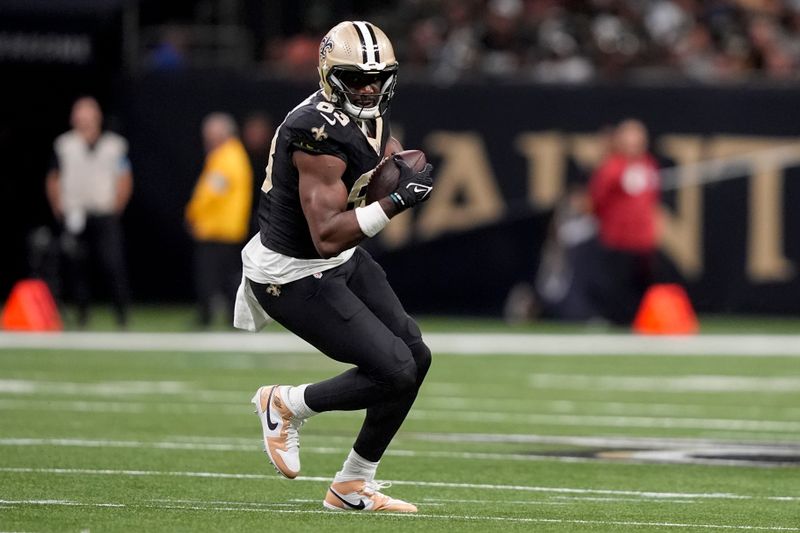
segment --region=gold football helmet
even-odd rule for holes
[[[385,113],[394,94],[398,66],[391,43],[383,31],[369,22],[361,21],[345,21],[334,26],[321,41],[319,52],[319,65],[320,85],[328,99],[353,118],[360,119],[373,119]],[[372,94],[356,90],[375,83],[377,88]]]

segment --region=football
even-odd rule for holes
[[[366,203],[369,204],[387,196],[391,193],[396,190],[400,174],[400,170],[391,157],[385,157],[374,170],[367,187]],[[421,150],[405,150],[394,154],[400,157],[416,172],[422,171],[427,163],[426,155]]]

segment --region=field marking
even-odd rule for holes
[[[150,501],[162,503],[178,503],[201,504],[207,504],[233,506],[239,505],[242,506],[265,507],[269,508],[274,507],[298,507],[298,503],[279,503],[257,502],[246,502],[226,501],[212,500],[208,501],[204,500],[158,498],[150,500]],[[293,502],[297,502],[300,500],[290,500]],[[313,500],[317,502],[322,500]]]
[[[242,409],[246,395],[236,391],[212,390],[195,390],[191,382],[138,382],[134,388],[130,386],[131,382],[69,383],[17,379],[13,380],[0,380],[0,394],[21,395],[38,395],[55,390],[62,396],[90,396],[113,397],[115,401],[99,400],[61,400],[56,408],[81,412],[120,412],[141,413],[150,410],[172,413],[220,411],[226,414],[246,413]],[[734,408],[739,415],[746,414],[759,418],[767,408],[753,405],[729,405],[720,406],[692,404],[607,401],[543,400],[535,404],[553,413],[574,413],[591,409],[603,414],[624,415],[673,416],[677,415],[699,417],[707,410]],[[453,410],[457,408],[485,411],[492,409],[509,413],[529,413],[530,409],[514,411],[516,405],[503,398],[476,398],[472,396],[436,394],[435,388],[442,383],[426,383],[426,394],[415,403],[422,410],[429,406],[432,410]],[[19,407],[40,405],[50,411],[54,408],[52,402],[45,400],[25,400],[13,398],[1,398],[0,409],[13,409]],[[127,399],[136,394],[153,394],[155,390],[157,394],[171,395],[168,401],[137,402]],[[784,414],[788,418],[800,418],[800,408],[786,407],[770,407],[768,412]],[[560,383],[567,383],[569,388],[569,379],[563,380],[559,379],[553,388],[563,388]],[[757,391],[772,393],[767,384],[761,383],[767,388]],[[186,396],[177,402],[176,395]],[[800,379],[798,379],[796,390],[800,390]]]
[[[166,441],[127,441],[96,439],[35,438],[0,438],[0,446],[18,446],[22,447],[29,446],[103,448],[125,448],[166,449],[202,451],[249,451],[258,450],[260,439],[256,438],[252,439],[250,444],[214,443],[201,443]]]
[[[441,411],[414,409],[408,415],[408,419],[425,420],[437,420],[471,422],[506,422],[525,423],[533,425],[630,428],[689,429],[720,430],[735,430],[745,432],[800,432],[800,422],[786,421],[726,419],[656,417],[633,416],[550,414],[513,413],[503,412],[474,412],[439,410]]]
[[[89,395],[114,396],[134,394],[180,394],[192,392],[188,387],[189,383],[174,381],[128,381],[124,380],[107,382],[79,382],[45,381],[22,379],[0,379],[0,392],[5,393],[28,394],[44,393],[53,394],[78,394]]]
[[[33,411],[93,413],[117,413],[138,414],[145,413],[146,409],[144,404],[127,403],[102,401],[103,402],[81,401],[72,401],[62,400],[54,404],[52,400],[32,400],[10,399],[0,399],[0,410],[19,411]],[[152,408],[150,412],[156,412]]]
[[[679,447],[702,446],[715,447],[719,449],[726,449],[755,446],[772,448],[800,454],[800,443],[793,441],[762,442],[758,441],[740,442],[733,442],[716,439],[686,437],[682,438],[655,437],[613,436],[581,436],[559,435],[519,434],[487,433],[456,433],[404,432],[398,435],[398,440],[409,439],[436,442],[480,443],[549,444],[570,445],[588,447],[640,447],[656,449],[667,447]]]
[[[68,506],[83,506],[106,507],[113,507],[117,508],[126,507],[126,504],[110,503],[90,503],[78,502],[67,500],[60,500],[48,499],[36,500],[32,499],[24,500],[12,500],[0,499],[0,505],[45,505]]]
[[[217,511],[252,512],[290,514],[322,514],[341,517],[346,520],[350,517],[373,517],[380,516],[410,520],[431,519],[438,520],[481,521],[541,524],[577,524],[584,525],[689,528],[753,531],[800,531],[800,528],[792,527],[718,524],[699,524],[672,522],[657,522],[610,520],[597,520],[558,518],[540,518],[467,515],[412,513],[339,513],[327,510],[293,509],[276,509],[260,507],[226,506],[143,504],[97,503],[61,500],[2,500],[14,505],[52,505],[164,509],[203,511]]]
[[[426,390],[424,395],[416,400],[415,405],[420,408],[443,409],[469,409],[477,411],[489,410],[524,413],[530,412],[529,403],[533,403],[547,412],[572,414],[576,413],[614,415],[682,416],[701,417],[711,411],[733,410],[740,416],[760,418],[765,412],[778,413],[788,419],[800,419],[800,408],[790,407],[734,404],[728,403],[721,405],[690,403],[651,403],[644,401],[564,400],[555,399],[526,402],[511,402],[507,399],[454,395],[438,395]]]
[[[412,420],[433,420],[467,422],[510,422],[541,426],[636,428],[663,429],[692,429],[749,432],[800,433],[800,422],[788,421],[715,418],[692,418],[616,415],[588,415],[483,411],[464,411],[413,409],[407,417]],[[65,401],[56,404],[42,400],[26,400],[0,399],[0,410],[36,410],[76,412],[119,412],[136,413],[155,412],[184,413],[199,409],[188,404],[184,406],[177,404],[165,406],[156,402],[144,402],[140,404],[112,402],[86,402]],[[246,416],[249,412],[243,403],[242,409],[231,406],[221,406],[215,411],[226,414]],[[360,416],[359,412],[328,412],[325,416],[350,419]],[[204,406],[201,411],[206,413],[211,410]]]
[[[149,401],[133,405],[131,397],[136,394],[154,394],[151,390],[134,391],[129,388],[127,395],[116,394],[117,384],[113,382],[93,383],[60,383],[58,394],[65,396],[95,396],[116,398],[113,402],[102,400],[103,405],[119,405],[119,410],[144,411],[140,406],[168,406],[172,409],[190,409],[195,408],[204,412],[210,408],[235,407],[239,410],[249,395],[240,391],[195,389],[192,382],[174,382],[174,391],[164,392],[167,387],[161,386],[158,395],[170,395],[168,401]],[[536,405],[556,413],[573,413],[593,409],[605,414],[634,414],[699,416],[709,409],[732,408],[738,413],[747,412],[759,417],[765,408],[755,405],[727,405],[719,406],[702,404],[631,402],[619,401],[561,400],[536,400]],[[466,395],[439,394],[436,389],[439,382],[426,383],[425,394],[415,402],[418,407],[437,409],[461,409],[506,411],[522,408],[519,412],[529,412],[527,405],[510,402],[508,398],[478,398]],[[32,396],[51,391],[51,382],[26,379],[0,380],[0,394],[20,396]],[[785,413],[788,418],[800,418],[800,408],[790,407],[770,407],[768,411]],[[90,404],[101,400],[79,400],[88,412],[94,410]],[[119,382],[119,388],[124,390],[126,382]],[[22,400],[3,400],[9,405],[14,405],[10,401]],[[126,403],[130,407],[122,407]]]
[[[508,500],[504,501],[498,500],[459,499],[447,498],[423,498],[422,500],[427,506],[431,503],[468,503],[482,505],[495,505],[499,504],[522,505],[537,505],[560,506],[567,505],[567,502],[555,502],[539,500]],[[645,501],[643,500],[635,500],[638,501]]]
[[[430,333],[423,337],[434,352],[465,355],[503,354],[508,355],[692,355],[729,356],[736,355],[756,357],[767,356],[800,357],[800,335],[712,335],[690,336],[639,336],[626,334],[527,334],[474,333]],[[197,333],[133,333],[125,332],[89,333],[85,332],[31,333],[1,332],[0,337],[0,349],[81,350],[108,350],[110,355],[134,351],[269,353],[318,353],[316,349],[290,333],[270,333],[250,334],[242,332]]]
[[[425,503],[433,502],[470,503],[482,505],[512,504],[517,505],[568,505],[568,502],[559,502],[536,500],[502,500],[435,498],[422,498]],[[553,496],[552,498],[561,500],[578,501],[613,502],[656,503],[675,503],[686,504],[697,503],[697,500],[681,499],[647,499],[615,497],[595,497],[573,496]]]
[[[799,394],[800,388],[800,377],[763,377],[712,375],[652,376],[590,375],[567,374],[532,374],[528,376],[529,385],[534,388],[581,390],[603,390],[641,392],[669,392],[674,393],[697,392],[707,393],[720,392],[759,392]]]
[[[444,433],[401,431],[392,442],[398,443],[410,440],[415,441],[490,443],[530,443],[561,444],[591,447],[637,447],[652,448],[696,446],[705,446],[723,448],[749,446],[772,447],[776,449],[790,450],[800,454],[800,442],[793,440],[784,440],[768,441],[763,439],[747,441],[732,441],[715,438],[679,437],[615,436],[546,435],[529,433]],[[226,444],[235,443],[249,445],[254,441],[254,437],[222,437],[191,435],[170,435],[162,437],[183,442]],[[340,442],[349,449],[353,441],[353,437],[312,433],[304,433],[304,442]]]
[[[690,493],[584,488],[548,487],[520,485],[473,483],[439,482],[411,480],[386,480],[395,485],[421,486],[443,488],[456,488],[477,489],[493,491],[513,491],[562,494],[596,494],[661,499],[701,499],[734,500],[760,500],[790,502],[800,501],[800,496],[760,496],[729,493]],[[187,471],[168,471],[113,469],[45,468],[21,467],[0,467],[0,472],[31,474],[90,475],[129,476],[155,476],[224,479],[265,480],[285,482],[275,475]],[[298,476],[295,481],[322,483],[331,483],[331,477]]]
[[[386,451],[385,456],[421,458],[468,460],[515,461],[542,461],[572,463],[607,461],[650,464],[657,463],[686,464],[698,464],[710,466],[755,466],[776,467],[797,465],[787,459],[800,454],[800,447],[732,444],[683,444],[679,446],[663,444],[659,447],[653,446],[649,449],[630,450],[624,457],[583,456],[557,455],[549,453],[505,453],[391,449]],[[193,450],[231,452],[251,452],[259,449],[261,445],[257,438],[243,443],[207,443],[168,441],[127,441],[96,439],[34,438],[0,438],[0,446],[19,447],[34,447],[38,446],[55,447],[156,449],[167,450]],[[347,447],[303,446],[304,454],[343,455],[347,453]],[[725,459],[726,455],[744,456],[749,455],[756,457],[765,454],[788,457],[785,462],[732,459]],[[591,438],[586,442],[597,442],[598,438]],[[576,444],[581,439],[574,439],[571,443]]]
[[[132,402],[81,400],[60,400],[57,404],[50,400],[4,398],[0,398],[0,410],[17,410],[21,411],[32,410],[91,413],[170,414],[199,414],[212,412],[216,414],[233,415],[247,415],[252,413],[249,407],[243,404],[235,405],[217,405],[167,402]]]
[[[554,499],[574,501],[610,502],[622,502],[645,503],[666,503],[689,504],[698,503],[697,500],[685,499],[650,499],[648,500],[633,498],[603,497],[577,496],[553,496]]]
[[[52,447],[113,448],[216,451],[227,452],[256,452],[262,445],[259,439],[252,439],[251,444],[224,444],[158,441],[154,442],[74,439],[28,438],[0,438],[0,446],[21,447],[41,446]],[[575,463],[594,462],[598,459],[578,457],[563,457],[539,454],[471,452],[426,451],[391,449],[385,452],[385,456],[469,460],[521,461],[545,461]],[[303,452],[307,454],[334,455],[346,455],[350,447],[324,447],[304,446]]]
[[[54,393],[65,395],[114,397],[138,395],[167,395],[184,396],[193,403],[222,403],[237,404],[248,403],[242,398],[247,398],[252,392],[222,390],[209,390],[197,389],[195,383],[182,381],[128,381],[124,380],[97,382],[72,382],[29,379],[0,379],[0,393],[6,394],[29,395],[35,395],[43,393]]]

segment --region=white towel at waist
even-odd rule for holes
[[[235,328],[256,332],[264,328],[272,319],[264,310],[258,302],[248,281],[243,274],[242,280],[237,290],[235,302],[233,322]]]

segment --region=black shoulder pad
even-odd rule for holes
[[[295,111],[285,125],[289,131],[291,145],[301,150],[314,154],[328,154],[337,156],[346,161],[346,145],[352,141],[352,126],[349,118],[327,102],[320,102],[315,105],[313,102]]]

